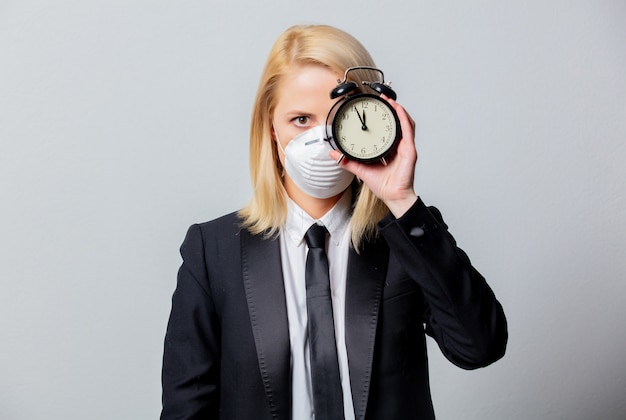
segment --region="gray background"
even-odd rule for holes
[[[231,1],[95,0],[87,1],[1,0],[0,15],[0,419],[151,419],[160,411],[160,365],[163,337],[180,258],[177,251],[188,226],[240,208],[250,197],[247,142],[251,103],[268,50],[278,34],[293,23],[330,23],[351,32],[368,47],[418,125],[417,191],[427,203],[439,206],[458,241],[486,277],[504,305],[510,324],[510,342],[506,358],[486,369],[466,373],[445,361],[434,344],[429,342],[433,398],[439,419],[626,419],[626,309],[625,254],[626,202],[626,4],[622,1],[385,1]]]

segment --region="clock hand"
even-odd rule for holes
[[[354,108],[359,118],[359,119],[362,124],[362,129],[363,131],[367,130],[367,127],[364,120],[364,110],[363,113],[363,118],[357,109],[356,110],[356,107]]]

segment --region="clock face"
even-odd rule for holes
[[[367,94],[357,94],[347,98],[337,109],[332,119],[332,131],[335,144],[339,150],[349,158],[363,162],[373,162],[382,158],[390,152],[400,138],[400,126],[397,115],[391,106],[381,98],[375,95]]]

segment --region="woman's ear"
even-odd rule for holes
[[[271,134],[272,140],[274,140],[277,146],[280,150],[284,152],[282,145],[281,145],[279,137],[277,133],[273,124],[272,125],[271,130]]]

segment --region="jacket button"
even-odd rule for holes
[[[413,227],[410,232],[410,235],[414,237],[419,237],[423,236],[425,232],[423,228],[419,227]]]

